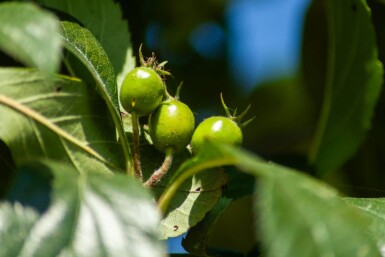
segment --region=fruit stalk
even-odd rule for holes
[[[151,176],[144,184],[145,187],[151,188],[155,185],[166,175],[172,164],[173,160],[173,151],[169,150],[171,151],[168,151],[162,164]]]
[[[132,112],[131,113],[132,123],[133,131],[132,135],[133,139],[133,157],[134,163],[135,175],[141,182],[142,180],[142,173],[140,160],[139,145],[139,125],[138,116],[136,112],[134,111]]]

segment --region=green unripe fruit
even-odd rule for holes
[[[184,150],[191,140],[195,125],[195,119],[193,113],[187,105],[175,99],[164,101],[150,116],[149,121],[149,133],[155,147],[160,151],[164,153],[171,150],[175,153]]]
[[[130,113],[134,111],[136,112],[138,116],[144,116],[149,114],[155,110],[159,105],[162,101],[165,93],[165,88],[163,84],[162,80],[158,74],[153,69],[145,67],[137,67],[130,71],[126,76],[123,82],[121,89],[120,96],[120,100],[121,104],[126,111]]]
[[[243,139],[243,135],[241,130],[237,123],[230,119],[226,117],[215,116],[207,119],[200,123],[196,129],[192,137],[191,143],[192,151],[196,154],[200,149],[205,140],[209,139],[217,142],[229,144],[234,145],[238,145],[242,144]]]

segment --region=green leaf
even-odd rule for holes
[[[162,220],[159,229],[161,238],[164,239],[181,235],[188,231],[188,229],[194,226],[204,218],[205,214],[213,208],[222,195],[222,188],[226,182],[226,177],[222,170],[218,169],[213,169],[194,176],[187,181],[179,188],[177,193],[170,203],[170,207]],[[158,192],[155,194],[160,195],[164,190],[164,186],[160,190],[157,186]]]
[[[323,183],[312,178],[307,175],[272,163],[266,162],[247,152],[235,147],[207,142],[198,155],[183,164],[178,170],[158,202],[160,210],[166,210],[168,201],[172,198],[181,183],[192,175],[213,167],[227,165],[234,165],[242,171],[255,176],[259,178],[258,190],[255,196],[255,203],[258,207],[255,221],[257,225],[255,232],[261,239],[269,256],[294,256],[299,257],[304,256],[334,256],[338,257],[353,256],[379,256],[375,241],[369,236],[367,220],[361,216],[341,199],[335,190]]]
[[[166,239],[170,237],[176,237],[185,233],[190,228],[194,226],[204,218],[205,214],[213,208],[220,198],[222,194],[222,188],[227,181],[227,177],[222,169],[213,169],[191,177],[181,185],[170,203],[170,207],[160,223],[159,230],[161,239]],[[162,163],[164,156],[157,151],[152,145],[141,145],[141,158],[144,177],[146,180]],[[172,166],[168,173],[152,190],[157,200],[162,193],[176,170],[186,159],[190,157],[190,153],[186,151],[175,156]]]
[[[37,212],[30,208],[25,208],[18,203],[11,205],[8,203],[0,203],[0,243],[1,241],[0,257],[19,256],[21,250],[20,246],[24,244],[26,238],[30,233],[31,228],[34,226],[39,217]]]
[[[323,104],[318,124],[309,156],[310,160],[320,173],[336,170],[355,153],[365,137],[367,131],[370,127],[375,105],[379,95],[382,83],[383,68],[377,57],[377,52],[374,29],[371,22],[370,11],[365,2],[361,0],[348,0],[334,1],[330,0],[322,4],[314,1],[320,8],[324,8],[327,16],[328,42],[325,79]],[[313,65],[309,61],[306,65]],[[317,59],[312,59],[317,63]]]
[[[106,53],[94,36],[86,29],[75,23],[64,21],[60,23],[61,27],[60,35],[61,35],[64,41],[64,46],[81,60],[93,75],[100,88],[101,92],[106,101],[110,102],[114,109],[119,110],[118,103],[117,88],[115,80],[115,73],[108,57]]]
[[[182,239],[182,245],[188,252],[197,256],[210,256],[207,254],[208,242],[209,238],[212,227],[216,222],[219,217],[223,212],[227,208],[231,202],[231,199],[225,198],[221,198],[212,210],[206,214],[205,218],[201,221],[195,226],[191,228],[184,239]]]
[[[20,169],[38,172],[45,172],[52,173],[54,177],[52,200],[49,208],[28,232],[23,245],[19,245],[20,254],[16,256],[38,256],[42,257],[61,256],[118,256],[165,256],[165,246],[157,237],[157,228],[160,218],[151,194],[134,178],[120,174],[112,175],[106,175],[87,173],[80,174],[74,169],[61,162],[32,162]]]
[[[70,14],[82,23],[94,35],[108,55],[117,76],[118,87],[120,86],[127,72],[134,68],[136,64],[132,49],[131,40],[131,36],[128,27],[127,21],[123,20],[120,5],[112,0],[68,0],[64,1],[60,0],[38,0],[37,2],[54,9]]]
[[[32,4],[24,3],[9,2],[0,4],[0,48],[4,51],[25,64],[36,67],[46,74],[51,75],[57,71],[59,67],[61,55],[61,40],[58,34],[59,26],[58,20],[51,14],[39,8]]]
[[[168,181],[167,187],[158,200],[160,209],[165,213],[168,209],[170,202],[175,194],[181,186],[184,183],[188,180],[193,176],[202,172],[203,171],[211,169],[217,169],[222,166],[229,165],[236,165],[242,160],[231,154],[222,151],[222,148],[212,142],[205,142],[205,145],[202,146],[202,150],[198,152],[198,154],[189,159],[184,162],[179,167],[172,175],[172,176]],[[254,162],[253,158],[245,159],[245,161],[253,160]],[[210,172],[204,172],[208,174]]]
[[[56,78],[49,84],[40,73],[32,70],[18,69],[0,69],[0,115],[2,119],[0,126],[0,137],[9,147],[17,165],[29,159],[44,158],[67,162],[80,172],[93,172],[110,173],[118,168],[123,169],[121,145],[117,142],[115,128],[104,102],[94,90],[78,80],[62,76]]]
[[[384,252],[385,240],[385,198],[343,198],[347,203],[359,209],[368,219],[371,224],[369,228],[372,234],[376,240],[379,248]]]
[[[334,190],[321,183],[299,173],[291,172],[282,167],[272,165],[265,167],[273,175],[269,178],[262,177],[259,182],[255,200],[259,215],[257,219],[259,223],[258,228],[263,237],[263,242],[270,256],[295,256],[299,257],[314,256],[379,256],[375,241],[369,236],[367,220],[360,216],[340,199]]]
[[[64,41],[64,46],[82,61],[92,74],[97,83],[99,91],[102,97],[106,102],[106,103],[116,127],[123,150],[127,168],[127,170],[130,170],[132,161],[131,158],[130,149],[125,134],[120,116],[120,112],[118,96],[118,91],[116,83],[115,74],[107,55],[93,35],[86,29],[75,23],[67,22],[61,22],[61,35]]]

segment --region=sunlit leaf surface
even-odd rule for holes
[[[121,145],[117,142],[114,124],[104,102],[94,90],[81,82],[81,81],[61,76],[54,79],[53,83],[48,83],[40,73],[32,70],[18,69],[0,69],[0,115],[2,119],[0,126],[0,138],[8,145],[17,164],[30,159],[41,158],[64,161],[70,164],[80,172],[88,172],[109,173],[116,169],[123,169],[123,162]]]
[[[21,242],[17,245],[13,244],[2,245],[0,252],[5,250],[9,253],[17,253],[12,255],[0,255],[1,256],[38,256],[42,257],[61,256],[114,256],[118,257],[125,256],[136,257],[165,256],[165,245],[158,238],[157,226],[160,220],[160,216],[150,193],[141,186],[134,178],[123,175],[82,174],[62,163],[44,161],[31,163],[21,168],[19,172],[27,171],[38,172],[44,172],[53,174],[54,179],[50,206],[38,221],[35,216],[29,215],[23,220],[18,211],[12,218],[7,209],[0,208],[0,224],[6,224],[0,227],[0,238],[6,238],[7,242]],[[20,234],[11,231],[19,226]],[[7,248],[15,246],[12,250]],[[11,228],[10,224],[15,224]]]
[[[61,51],[61,40],[58,34],[59,28],[59,22],[55,16],[48,12],[30,3],[7,2],[0,4],[0,49],[27,65],[36,67],[46,74],[51,75],[57,71],[60,65]]]

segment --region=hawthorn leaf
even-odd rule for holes
[[[305,174],[273,163],[267,162],[252,154],[237,147],[210,142],[208,140],[197,155],[187,161],[176,171],[167,188],[158,201],[159,208],[163,211],[168,210],[168,204],[183,181],[196,174],[213,167],[229,165],[233,165],[241,171],[257,177],[258,183],[254,200],[256,207],[255,224],[257,224],[255,232],[262,241],[267,256],[295,256],[300,257],[315,256],[333,256],[337,257],[354,256],[366,256],[371,257],[380,256],[375,241],[370,235],[367,219],[361,215],[354,209],[343,201],[336,191],[328,185]]]
[[[166,239],[170,237],[176,237],[182,235],[190,228],[194,226],[205,217],[206,213],[214,207],[222,195],[222,189],[225,185],[227,181],[227,177],[225,173],[222,169],[211,169],[191,177],[183,183],[176,193],[170,203],[170,207],[163,217],[159,226],[160,236],[161,239]],[[151,145],[147,144],[141,145],[141,153],[142,167],[145,181],[162,163],[164,155],[159,152]],[[186,160],[192,156],[187,150],[175,156],[172,166],[165,177],[156,185],[152,189],[155,199],[158,199],[170,181],[177,168]]]
[[[20,246],[24,245],[26,237],[30,234],[31,229],[35,224],[39,217],[39,215],[36,211],[31,208],[24,208],[21,204],[17,203],[13,204],[12,205],[6,202],[2,202],[4,203],[0,203],[0,240],[1,244],[0,251],[0,257],[19,256],[21,250]]]
[[[10,2],[0,3],[0,49],[27,65],[36,67],[47,75],[53,75],[59,68],[61,56],[61,48],[62,44],[60,36],[58,35],[59,27],[59,22],[55,16],[31,3]]]
[[[345,201],[350,205],[358,209],[369,219],[370,223],[370,229],[371,233],[376,240],[379,248],[383,256],[385,256],[385,198],[344,198]]]
[[[106,53],[95,37],[91,33],[90,31],[76,23],[66,21],[60,22],[61,28],[60,34],[63,39],[65,48],[70,51],[80,59],[89,70],[91,72],[99,86],[103,98],[111,104],[115,111],[119,110],[118,104],[117,89],[114,70]]]
[[[90,173],[92,172],[81,173],[64,163],[48,161],[36,161],[27,164],[20,169],[20,173],[26,170],[51,173],[53,177],[51,203],[47,211],[36,221],[28,232],[19,248],[20,253],[13,256],[38,256],[42,257],[61,256],[128,256],[133,257],[165,256],[165,244],[158,239],[157,227],[161,219],[152,196],[135,178],[120,174],[109,175]]]
[[[118,96],[118,90],[116,82],[114,70],[106,53],[94,36],[92,35],[90,31],[76,23],[64,21],[61,24],[61,36],[62,36],[65,48],[71,52],[81,60],[91,73],[96,81],[98,86],[99,92],[106,103],[116,127],[123,150],[126,163],[127,170],[130,171],[132,166],[132,161],[129,146],[125,134],[120,114],[120,110]]]
[[[44,158],[66,162],[80,172],[89,172],[110,173],[115,170],[124,170],[122,148],[116,138],[116,130],[105,104],[95,90],[84,84],[80,80],[63,76],[56,76],[51,82],[47,82],[39,71],[15,68],[2,68],[0,72],[0,115],[2,119],[0,126],[0,137],[8,146],[17,165],[27,160]]]
[[[160,235],[162,239],[164,239],[181,235],[188,231],[188,229],[194,226],[205,217],[205,214],[213,208],[220,198],[222,194],[222,188],[226,182],[226,174],[220,169],[213,169],[194,176],[180,187],[177,193],[170,203],[170,207],[168,211],[165,215],[160,224]],[[158,191],[157,195],[164,191],[163,189]]]
[[[327,54],[313,58],[306,58],[306,67],[318,66],[313,62],[325,63],[326,68],[318,69],[321,75],[309,75],[304,77],[316,79],[325,76],[319,81],[324,81],[323,90],[323,101],[320,116],[309,155],[309,160],[317,169],[320,174],[338,169],[343,164],[355,153],[365,138],[366,132],[370,129],[373,112],[381,90],[382,82],[383,68],[378,56],[374,30],[371,20],[370,10],[364,0],[351,0],[329,1],[320,0],[312,2],[326,15],[322,20],[327,23],[327,50]],[[305,40],[304,49],[304,55],[313,55],[309,52],[315,52],[314,47],[310,49]],[[309,38],[319,31],[309,28],[307,32],[313,34],[304,37]],[[309,86],[320,84],[316,81],[308,81]],[[304,72],[311,71],[305,67]],[[318,58],[326,58],[323,62]]]
[[[380,256],[374,238],[370,237],[368,221],[344,202],[333,189],[322,183],[300,173],[287,170],[286,168],[274,165],[269,165],[263,168],[270,171],[272,177],[260,177],[257,188],[255,200],[256,210],[259,214],[257,219],[258,223],[257,230],[262,234],[262,242],[269,256],[295,256],[299,257],[314,256],[334,256],[338,257],[349,256],[365,256],[369,257]]]
[[[131,42],[131,37],[128,26],[128,22],[121,17],[123,16],[120,4],[112,0],[69,0],[65,1],[59,0],[38,0],[37,2],[43,5],[71,15],[81,22],[95,37],[100,43],[107,54],[117,75],[118,88],[120,86],[126,74],[136,65]]]
[[[188,252],[197,256],[211,256],[207,252],[208,245],[208,241],[210,237],[210,233],[213,226],[221,215],[230,204],[232,200],[228,198],[221,198],[210,212],[208,212],[203,220],[189,230],[186,236],[182,241],[182,245]]]

